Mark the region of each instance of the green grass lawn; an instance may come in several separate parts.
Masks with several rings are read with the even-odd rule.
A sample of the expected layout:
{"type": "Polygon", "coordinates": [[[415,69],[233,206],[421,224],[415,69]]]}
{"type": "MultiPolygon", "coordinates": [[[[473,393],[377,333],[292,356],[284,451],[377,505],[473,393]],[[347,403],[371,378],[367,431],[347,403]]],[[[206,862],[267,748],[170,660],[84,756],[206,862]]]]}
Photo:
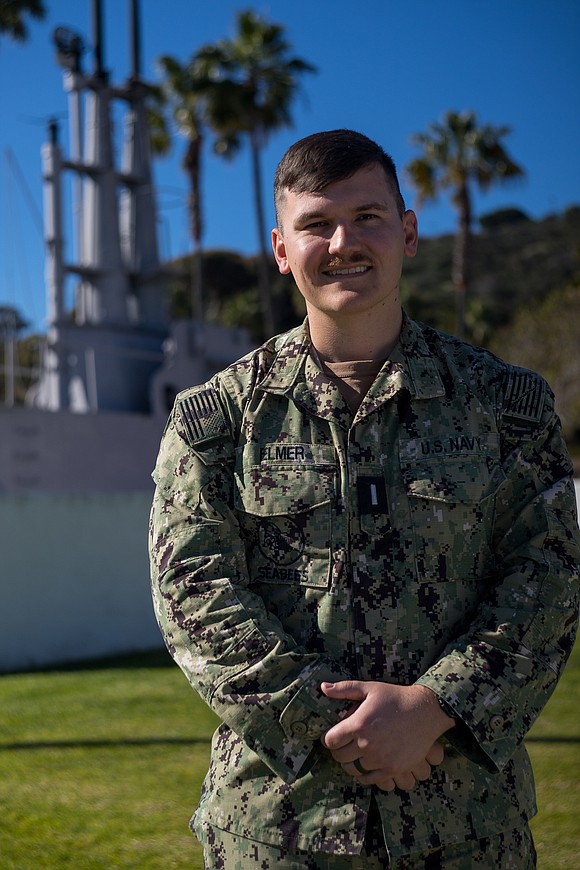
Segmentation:
{"type": "Polygon", "coordinates": [[[576,644],[563,676],[555,692],[528,737],[527,746],[533,762],[538,798],[539,813],[531,823],[542,870],[575,870],[580,867],[580,824],[578,820],[578,808],[580,804],[580,637],[576,644]]]}
{"type": "Polygon", "coordinates": [[[143,870],[167,868],[202,869],[201,850],[187,828],[189,814],[196,805],[209,754],[209,742],[217,720],[190,688],[180,671],[163,652],[87,669],[0,677],[0,867],[4,870],[35,870],[39,868],[138,868],[143,870]]]}
{"type": "MultiPolygon", "coordinates": [[[[4,870],[32,870],[48,868],[161,870],[167,868],[202,870],[201,850],[186,825],[196,803],[209,756],[209,741],[217,720],[188,686],[184,677],[163,652],[83,668],[0,677],[0,867],[4,870]]],[[[536,773],[540,812],[533,825],[542,870],[570,870],[579,866],[580,842],[577,808],[580,801],[580,642],[555,694],[530,735],[529,745],[536,773]]]]}

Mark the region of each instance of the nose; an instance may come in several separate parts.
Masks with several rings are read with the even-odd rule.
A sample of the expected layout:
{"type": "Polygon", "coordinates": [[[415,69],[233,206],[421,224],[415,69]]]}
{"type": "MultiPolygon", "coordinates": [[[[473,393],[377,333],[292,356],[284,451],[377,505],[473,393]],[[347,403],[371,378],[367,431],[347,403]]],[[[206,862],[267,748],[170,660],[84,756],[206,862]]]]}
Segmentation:
{"type": "Polygon", "coordinates": [[[344,223],[338,223],[334,228],[329,240],[329,254],[332,255],[344,256],[358,247],[358,243],[356,233],[354,229],[351,225],[344,223]]]}

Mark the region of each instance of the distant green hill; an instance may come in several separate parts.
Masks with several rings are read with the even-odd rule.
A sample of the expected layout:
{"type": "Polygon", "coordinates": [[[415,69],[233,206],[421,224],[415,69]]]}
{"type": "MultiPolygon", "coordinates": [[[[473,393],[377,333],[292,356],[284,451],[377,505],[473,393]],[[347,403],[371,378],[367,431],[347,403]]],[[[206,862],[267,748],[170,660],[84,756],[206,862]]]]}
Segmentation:
{"type": "MultiPolygon", "coordinates": [[[[580,207],[574,207],[536,222],[514,210],[493,213],[483,218],[481,231],[474,235],[472,242],[472,279],[471,294],[468,300],[468,324],[472,339],[485,344],[497,328],[506,326],[523,307],[536,307],[554,291],[574,282],[580,274],[580,207]]],[[[453,236],[421,239],[417,258],[406,262],[402,284],[404,303],[410,315],[450,332],[454,331],[454,299],[451,275],[453,236]]]]}

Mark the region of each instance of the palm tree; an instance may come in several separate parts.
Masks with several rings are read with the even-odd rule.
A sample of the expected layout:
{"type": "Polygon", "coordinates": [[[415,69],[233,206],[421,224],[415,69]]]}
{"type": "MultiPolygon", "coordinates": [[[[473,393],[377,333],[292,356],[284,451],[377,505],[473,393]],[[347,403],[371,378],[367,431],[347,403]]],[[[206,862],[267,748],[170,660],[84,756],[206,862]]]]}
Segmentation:
{"type": "Polygon", "coordinates": [[[162,56],[158,63],[164,75],[164,81],[160,89],[150,89],[150,125],[152,148],[158,154],[167,153],[171,144],[163,109],[168,105],[179,133],[186,139],[186,149],[181,163],[189,179],[188,209],[194,249],[192,276],[192,312],[199,321],[204,320],[202,238],[203,232],[201,193],[201,162],[204,132],[202,99],[200,95],[195,72],[195,56],[188,65],[182,65],[171,56],[162,56]]]}
{"type": "Polygon", "coordinates": [[[29,15],[35,18],[40,19],[44,18],[46,10],[41,0],[9,0],[9,2],[0,2],[0,34],[6,34],[15,41],[24,42],[28,37],[28,29],[25,20],[25,16],[29,15]]]}
{"type": "Polygon", "coordinates": [[[196,71],[204,83],[206,117],[215,134],[214,152],[228,158],[236,153],[244,136],[248,136],[252,160],[253,189],[260,251],[259,289],[265,329],[271,336],[276,327],[268,276],[269,260],[266,243],[266,231],[262,199],[261,152],[271,132],[292,124],[290,105],[298,88],[297,77],[302,73],[315,71],[314,67],[300,58],[290,56],[291,45],[284,39],[284,27],[264,21],[253,11],[244,11],[237,15],[237,32],[233,40],[222,40],[215,44],[202,47],[196,55],[196,71]]]}
{"type": "Polygon", "coordinates": [[[525,171],[508,155],[501,141],[511,130],[506,126],[496,127],[489,125],[479,127],[475,112],[448,112],[441,123],[431,124],[427,133],[414,135],[411,140],[422,148],[422,156],[413,160],[407,167],[407,171],[418,192],[419,205],[430,199],[435,199],[440,191],[450,189],[452,193],[452,201],[459,213],[459,227],[456,235],[453,260],[453,283],[456,291],[457,311],[456,331],[460,337],[464,337],[466,299],[469,288],[470,246],[472,215],[472,199],[471,186],[473,182],[484,191],[497,181],[501,182],[523,176],[525,171]]]}

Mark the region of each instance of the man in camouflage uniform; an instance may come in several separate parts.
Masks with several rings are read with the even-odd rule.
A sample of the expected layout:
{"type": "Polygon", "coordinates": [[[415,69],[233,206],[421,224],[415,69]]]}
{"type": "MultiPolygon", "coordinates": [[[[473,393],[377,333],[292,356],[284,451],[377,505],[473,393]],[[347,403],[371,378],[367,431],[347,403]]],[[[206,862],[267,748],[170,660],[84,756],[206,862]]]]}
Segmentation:
{"type": "Polygon", "coordinates": [[[273,232],[274,253],[281,273],[291,272],[307,303],[307,323],[271,340],[206,383],[179,395],[164,435],[154,476],[157,486],[152,513],[151,548],[155,610],[169,650],[195,688],[223,721],[213,739],[211,764],[192,826],[205,847],[206,867],[316,868],[527,868],[536,865],[527,821],[535,812],[533,777],[523,740],[553,690],[573,643],[577,614],[579,543],[571,469],[549,388],[541,378],[407,318],[400,308],[399,283],[404,257],[416,254],[416,215],[404,208],[392,160],[375,143],[352,131],[334,131],[301,139],[284,156],[276,175],[277,228],[273,232]]]}

